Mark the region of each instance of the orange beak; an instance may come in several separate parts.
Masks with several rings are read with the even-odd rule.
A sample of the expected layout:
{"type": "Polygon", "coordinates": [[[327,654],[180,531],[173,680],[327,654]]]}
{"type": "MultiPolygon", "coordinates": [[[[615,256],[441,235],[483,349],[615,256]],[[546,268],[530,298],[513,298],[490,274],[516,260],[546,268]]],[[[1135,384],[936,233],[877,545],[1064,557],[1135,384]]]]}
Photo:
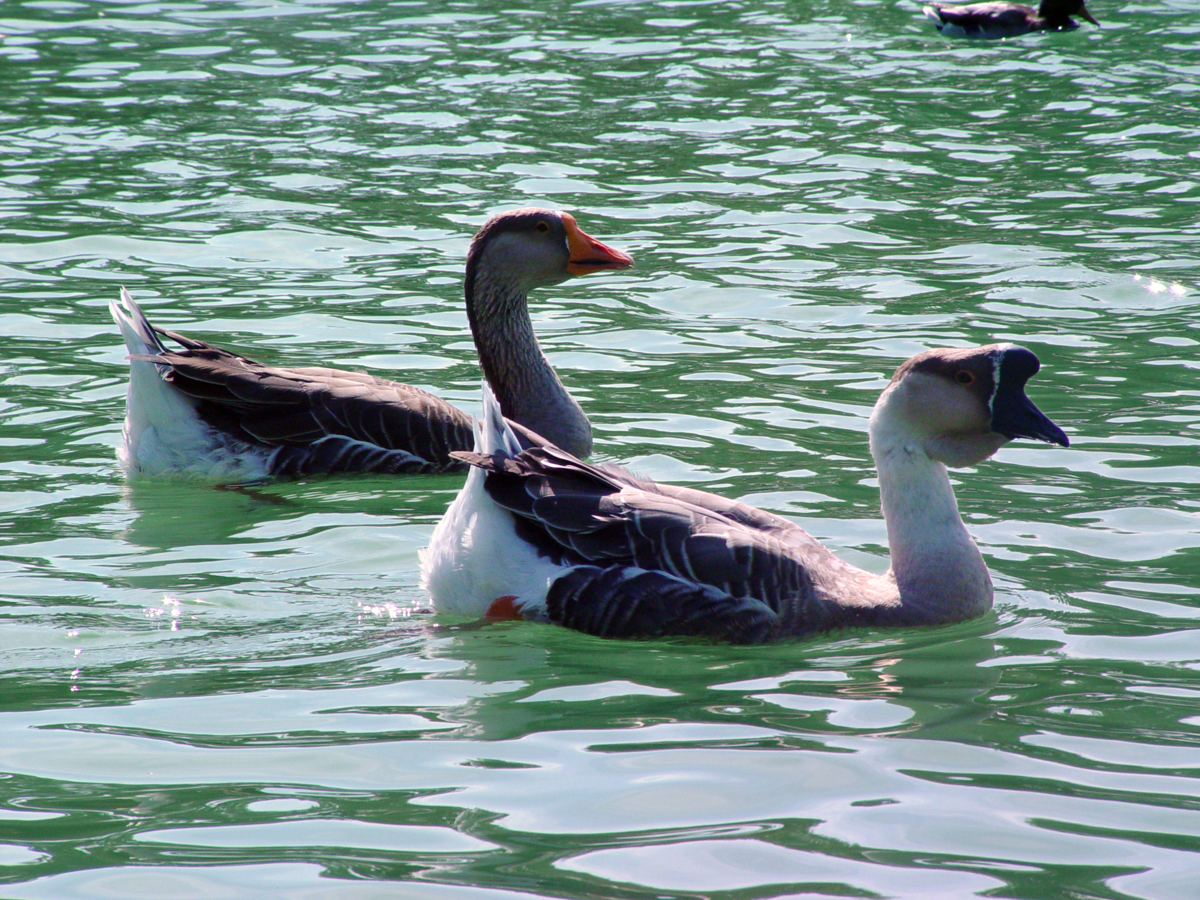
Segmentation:
{"type": "Polygon", "coordinates": [[[1090,23],[1098,27],[1101,27],[1099,22],[1092,17],[1090,13],[1086,9],[1085,4],[1081,2],[1077,14],[1090,23]]]}
{"type": "Polygon", "coordinates": [[[567,213],[561,213],[562,221],[565,227],[570,258],[566,267],[569,275],[576,276],[602,270],[619,270],[633,267],[634,261],[628,254],[610,247],[586,234],[577,224],[573,216],[567,213]]]}

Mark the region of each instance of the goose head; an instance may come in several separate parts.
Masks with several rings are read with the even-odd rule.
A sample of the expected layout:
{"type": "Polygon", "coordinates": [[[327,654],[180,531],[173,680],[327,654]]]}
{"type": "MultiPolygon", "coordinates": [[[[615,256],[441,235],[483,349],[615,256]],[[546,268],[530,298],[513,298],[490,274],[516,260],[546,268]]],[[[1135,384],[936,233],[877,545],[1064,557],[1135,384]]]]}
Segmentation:
{"type": "Polygon", "coordinates": [[[1066,20],[1073,16],[1078,16],[1100,28],[1100,23],[1092,17],[1085,6],[1085,0],[1042,0],[1038,10],[1038,15],[1042,18],[1054,21],[1066,20]]]}
{"type": "Polygon", "coordinates": [[[631,256],[608,246],[586,234],[570,213],[538,208],[524,208],[501,213],[488,220],[472,240],[467,259],[467,295],[471,297],[476,287],[506,290],[522,296],[535,288],[557,284],[571,277],[598,271],[630,268],[634,264],[631,256]]]}
{"type": "Polygon", "coordinates": [[[1036,355],[1027,349],[1013,344],[996,344],[973,348],[928,350],[909,359],[899,367],[874,408],[869,425],[872,452],[878,460],[897,454],[920,455],[952,467],[971,466],[988,458],[1011,439],[1026,437],[1068,447],[1068,436],[1035,406],[1025,393],[1025,384],[1041,367],[1036,355]]]}

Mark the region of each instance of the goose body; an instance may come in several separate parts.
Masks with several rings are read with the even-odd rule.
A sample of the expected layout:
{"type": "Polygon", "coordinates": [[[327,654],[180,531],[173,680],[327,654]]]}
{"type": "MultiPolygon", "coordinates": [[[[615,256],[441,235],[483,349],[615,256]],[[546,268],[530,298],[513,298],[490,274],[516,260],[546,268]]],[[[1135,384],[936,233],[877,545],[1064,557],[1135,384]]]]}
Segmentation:
{"type": "Polygon", "coordinates": [[[526,447],[506,424],[485,386],[485,414],[475,452],[455,454],[473,465],[463,489],[437,527],[422,557],[422,582],[437,609],[468,615],[546,620],[600,636],[698,635],[738,642],[758,642],[853,625],[886,626],[942,623],[978,616],[992,606],[992,586],[985,563],[960,518],[946,467],[978,464],[1015,436],[1068,445],[1068,437],[1025,396],[1024,385],[1040,366],[1032,351],[1001,343],[978,348],[929,350],[902,364],[876,404],[869,423],[870,448],[877,466],[892,568],[877,575],[845,563],[792,521],[707,492],[649,482],[618,468],[591,466],[549,443],[526,447]]]}
{"type": "MultiPolygon", "coordinates": [[[[451,453],[473,446],[472,417],[422,389],[360,373],[327,368],[273,367],[152,325],[124,288],[119,303],[109,304],[129,351],[130,381],[120,458],[129,474],[184,475],[232,481],[350,472],[427,473],[463,468],[451,453]]],[[[591,451],[590,423],[541,350],[527,309],[527,292],[589,272],[630,267],[632,258],[587,236],[568,213],[529,208],[494,215],[473,238],[466,263],[465,296],[469,321],[484,374],[495,387],[503,414],[512,418],[518,431],[539,433],[583,456],[591,451]]]]}
{"type": "Polygon", "coordinates": [[[923,8],[925,15],[932,20],[939,32],[944,36],[986,39],[999,39],[1037,32],[1071,30],[1079,27],[1071,16],[1078,16],[1095,25],[1100,26],[1088,11],[1083,0],[1043,0],[1037,9],[1007,0],[962,5],[932,4],[923,8]]]}

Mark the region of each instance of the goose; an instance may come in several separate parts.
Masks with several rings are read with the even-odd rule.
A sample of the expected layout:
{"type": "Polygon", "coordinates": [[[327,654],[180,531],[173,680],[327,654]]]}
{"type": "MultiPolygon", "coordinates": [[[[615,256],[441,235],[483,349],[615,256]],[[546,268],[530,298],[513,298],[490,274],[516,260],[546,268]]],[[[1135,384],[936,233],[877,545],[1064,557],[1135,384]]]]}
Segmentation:
{"type": "MultiPolygon", "coordinates": [[[[473,447],[472,417],[422,389],[360,373],[327,368],[277,368],[152,325],[124,287],[120,304],[108,304],[129,351],[130,377],[120,460],[128,474],[183,475],[236,482],[348,472],[429,473],[466,468],[450,454],[473,447]],[[179,346],[169,350],[163,338],[179,346]]],[[[494,386],[502,411],[521,433],[534,432],[582,457],[591,452],[590,422],[547,360],[534,333],[527,305],[527,292],[591,272],[630,268],[633,258],[585,234],[570,213],[526,207],[492,216],[473,238],[467,257],[464,293],[469,323],[485,377],[494,386]]]]}
{"type": "Polygon", "coordinates": [[[1084,0],[1042,0],[1036,12],[1032,7],[1006,0],[965,5],[951,5],[936,3],[923,7],[924,14],[932,20],[940,33],[945,36],[990,39],[997,39],[1045,31],[1063,31],[1077,29],[1078,25],[1071,17],[1077,15],[1099,28],[1100,23],[1093,18],[1086,8],[1084,0]]]}
{"type": "Polygon", "coordinates": [[[475,451],[454,454],[473,466],[463,488],[437,526],[421,558],[423,586],[438,611],[479,617],[549,621],[601,637],[699,636],[733,642],[756,643],[848,626],[909,626],[951,622],[979,616],[991,607],[994,592],[984,560],[961,520],[946,467],[975,466],[1015,437],[1033,438],[1068,447],[1068,438],[1025,394],[1025,384],[1040,368],[1034,352],[1010,343],[964,349],[932,349],[903,362],[879,398],[868,421],[869,446],[877,468],[883,514],[888,530],[891,566],[885,574],[873,574],[842,561],[794,522],[743,503],[694,489],[653,483],[616,467],[589,465],[548,442],[525,447],[508,427],[485,384],[485,412],[475,451]]]}

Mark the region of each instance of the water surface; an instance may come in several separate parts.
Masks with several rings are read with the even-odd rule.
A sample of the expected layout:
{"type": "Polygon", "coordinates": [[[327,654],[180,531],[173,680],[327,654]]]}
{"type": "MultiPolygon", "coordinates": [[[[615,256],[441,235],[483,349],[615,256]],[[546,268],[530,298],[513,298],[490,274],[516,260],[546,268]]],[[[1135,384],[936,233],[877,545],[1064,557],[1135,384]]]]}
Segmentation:
{"type": "Polygon", "coordinates": [[[831,897],[1193,898],[1200,840],[1200,559],[1197,324],[1200,9],[1188,1],[1092,8],[1103,28],[984,44],[941,40],[908,2],[471,3],[117,3],[13,0],[0,7],[0,505],[0,878],[4,897],[670,898],[831,897]],[[945,628],[841,633],[759,649],[668,641],[605,642],[544,625],[467,623],[432,616],[417,585],[417,558],[460,478],[329,478],[237,490],[159,480],[127,484],[116,463],[127,365],[106,305],[124,283],[158,323],[279,364],[332,364],[402,378],[476,409],[479,377],[460,299],[466,242],[489,213],[529,203],[571,209],[590,233],[636,256],[638,268],[541,291],[533,313],[549,355],[596,425],[598,458],[740,498],[796,519],[855,563],[882,571],[886,542],[864,430],[871,404],[899,362],[928,346],[1020,341],[1043,359],[1030,395],[1072,435],[1069,451],[1019,442],[956,478],[960,506],[994,573],[997,607],[982,619],[945,628]]]}

